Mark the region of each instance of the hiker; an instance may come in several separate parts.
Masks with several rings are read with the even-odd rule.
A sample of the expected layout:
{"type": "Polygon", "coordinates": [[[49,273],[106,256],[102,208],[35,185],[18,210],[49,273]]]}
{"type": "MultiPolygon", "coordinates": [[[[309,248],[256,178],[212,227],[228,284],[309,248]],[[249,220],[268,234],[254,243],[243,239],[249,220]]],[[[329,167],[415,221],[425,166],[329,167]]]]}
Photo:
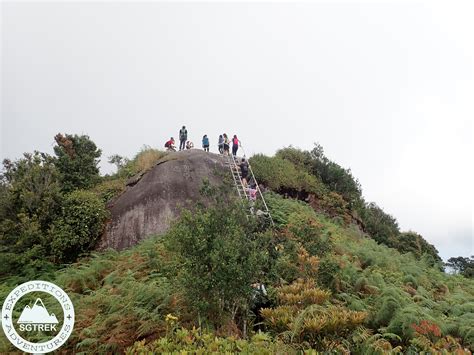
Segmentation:
{"type": "Polygon", "coordinates": [[[194,146],[193,142],[189,141],[187,141],[186,144],[186,149],[188,150],[193,148],[194,146]]]}
{"type": "Polygon", "coordinates": [[[233,157],[236,157],[238,148],[239,148],[240,142],[236,135],[235,134],[232,140],[233,145],[232,148],[232,153],[233,157]]]}
{"type": "Polygon", "coordinates": [[[223,135],[219,135],[218,144],[218,149],[220,154],[223,154],[224,152],[224,140],[223,135]]]}
{"type": "Polygon", "coordinates": [[[250,310],[255,314],[254,329],[257,329],[263,331],[265,330],[264,322],[264,318],[261,311],[262,309],[271,307],[272,303],[269,299],[267,290],[264,284],[260,280],[250,285],[252,289],[251,295],[250,310]]]}
{"type": "Polygon", "coordinates": [[[174,146],[175,142],[174,138],[172,137],[171,136],[170,140],[165,143],[165,148],[167,148],[167,151],[176,151],[176,147],[174,146]]]}
{"type": "Polygon", "coordinates": [[[243,157],[240,165],[242,184],[243,184],[245,188],[247,185],[247,178],[249,170],[248,162],[243,157]]]}
{"type": "Polygon", "coordinates": [[[209,139],[206,134],[205,136],[204,134],[202,141],[202,146],[204,150],[204,151],[209,152],[209,139]]]}
{"type": "Polygon", "coordinates": [[[249,189],[248,190],[248,195],[251,202],[255,202],[257,198],[257,188],[255,184],[251,184],[249,189]]]}
{"type": "Polygon", "coordinates": [[[223,146],[224,153],[225,155],[229,155],[230,143],[230,141],[227,135],[227,134],[224,133],[223,136],[224,141],[223,146]]]}
{"type": "Polygon", "coordinates": [[[183,125],[179,132],[180,145],[179,149],[180,151],[185,149],[185,145],[187,140],[187,130],[185,126],[183,125]]]}

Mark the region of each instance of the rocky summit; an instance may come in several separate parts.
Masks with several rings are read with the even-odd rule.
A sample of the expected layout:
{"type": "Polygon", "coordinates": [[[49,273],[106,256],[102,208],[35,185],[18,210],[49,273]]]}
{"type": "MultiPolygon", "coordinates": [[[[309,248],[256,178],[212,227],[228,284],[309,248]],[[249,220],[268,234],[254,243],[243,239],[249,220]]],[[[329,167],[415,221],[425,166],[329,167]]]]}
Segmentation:
{"type": "Polygon", "coordinates": [[[142,240],[151,235],[161,234],[168,229],[172,221],[178,217],[182,208],[188,207],[203,199],[200,192],[203,181],[207,180],[213,185],[221,184],[223,175],[228,169],[225,165],[226,157],[217,154],[209,153],[200,150],[192,149],[179,152],[173,152],[158,161],[152,169],[129,180],[126,191],[117,198],[109,205],[111,216],[98,245],[99,250],[110,248],[118,250],[122,250],[137,244],[142,240]]]}

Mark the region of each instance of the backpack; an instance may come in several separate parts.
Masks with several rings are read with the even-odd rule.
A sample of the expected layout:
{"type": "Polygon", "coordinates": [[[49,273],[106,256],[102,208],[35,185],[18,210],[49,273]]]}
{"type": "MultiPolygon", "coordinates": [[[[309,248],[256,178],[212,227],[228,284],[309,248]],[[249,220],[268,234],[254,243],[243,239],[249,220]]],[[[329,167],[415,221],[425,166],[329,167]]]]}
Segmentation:
{"type": "Polygon", "coordinates": [[[171,144],[170,141],[167,141],[164,146],[165,148],[169,148],[171,144]]]}
{"type": "Polygon", "coordinates": [[[239,143],[239,142],[238,138],[233,138],[233,143],[234,145],[238,145],[239,143]]]}
{"type": "Polygon", "coordinates": [[[180,132],[180,139],[183,140],[187,138],[187,129],[181,129],[180,132]]]}

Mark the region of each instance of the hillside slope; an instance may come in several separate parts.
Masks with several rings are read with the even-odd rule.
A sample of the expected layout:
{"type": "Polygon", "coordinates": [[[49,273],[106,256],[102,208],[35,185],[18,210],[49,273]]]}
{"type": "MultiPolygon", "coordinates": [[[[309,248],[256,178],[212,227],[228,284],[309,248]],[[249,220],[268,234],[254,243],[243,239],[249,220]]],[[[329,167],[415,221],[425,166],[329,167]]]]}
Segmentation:
{"type": "MultiPolygon", "coordinates": [[[[1,258],[8,266],[1,270],[0,298],[4,298],[19,283],[33,279],[49,280],[66,289],[76,308],[75,330],[62,351],[81,354],[124,353],[234,352],[295,354],[311,350],[361,354],[404,353],[413,354],[422,352],[470,354],[474,347],[474,281],[463,276],[446,274],[434,247],[415,232],[400,232],[395,219],[374,204],[364,202],[360,185],[347,170],[326,158],[317,146],[312,153],[285,147],[273,157],[258,155],[251,158],[253,169],[261,185],[275,225],[269,225],[265,219],[248,216],[249,206],[238,199],[233,184],[227,181],[223,157],[194,150],[173,154],[146,148],[131,160],[115,157],[119,171],[112,176],[100,177],[93,168],[98,163],[93,159],[76,159],[86,144],[96,158],[99,154],[86,138],[68,135],[68,151],[59,155],[62,160],[36,153],[16,162],[7,162],[0,190],[0,214],[1,258]],[[93,252],[108,217],[108,226],[99,245],[112,248],[93,252]],[[91,173],[84,177],[83,161],[91,173]],[[107,218],[106,203],[111,207],[107,218]]],[[[15,349],[4,337],[0,337],[0,353],[9,353],[15,349]]],[[[48,337],[39,332],[38,340],[48,337]]]]}

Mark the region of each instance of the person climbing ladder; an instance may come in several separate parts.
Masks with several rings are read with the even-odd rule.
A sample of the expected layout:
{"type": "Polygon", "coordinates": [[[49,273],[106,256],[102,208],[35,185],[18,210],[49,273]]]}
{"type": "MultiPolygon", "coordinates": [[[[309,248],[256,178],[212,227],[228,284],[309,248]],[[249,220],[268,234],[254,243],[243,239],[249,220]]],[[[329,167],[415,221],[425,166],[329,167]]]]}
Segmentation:
{"type": "Polygon", "coordinates": [[[248,162],[244,159],[246,158],[242,158],[240,166],[242,185],[245,187],[247,187],[247,179],[249,171],[249,167],[248,162]]]}

